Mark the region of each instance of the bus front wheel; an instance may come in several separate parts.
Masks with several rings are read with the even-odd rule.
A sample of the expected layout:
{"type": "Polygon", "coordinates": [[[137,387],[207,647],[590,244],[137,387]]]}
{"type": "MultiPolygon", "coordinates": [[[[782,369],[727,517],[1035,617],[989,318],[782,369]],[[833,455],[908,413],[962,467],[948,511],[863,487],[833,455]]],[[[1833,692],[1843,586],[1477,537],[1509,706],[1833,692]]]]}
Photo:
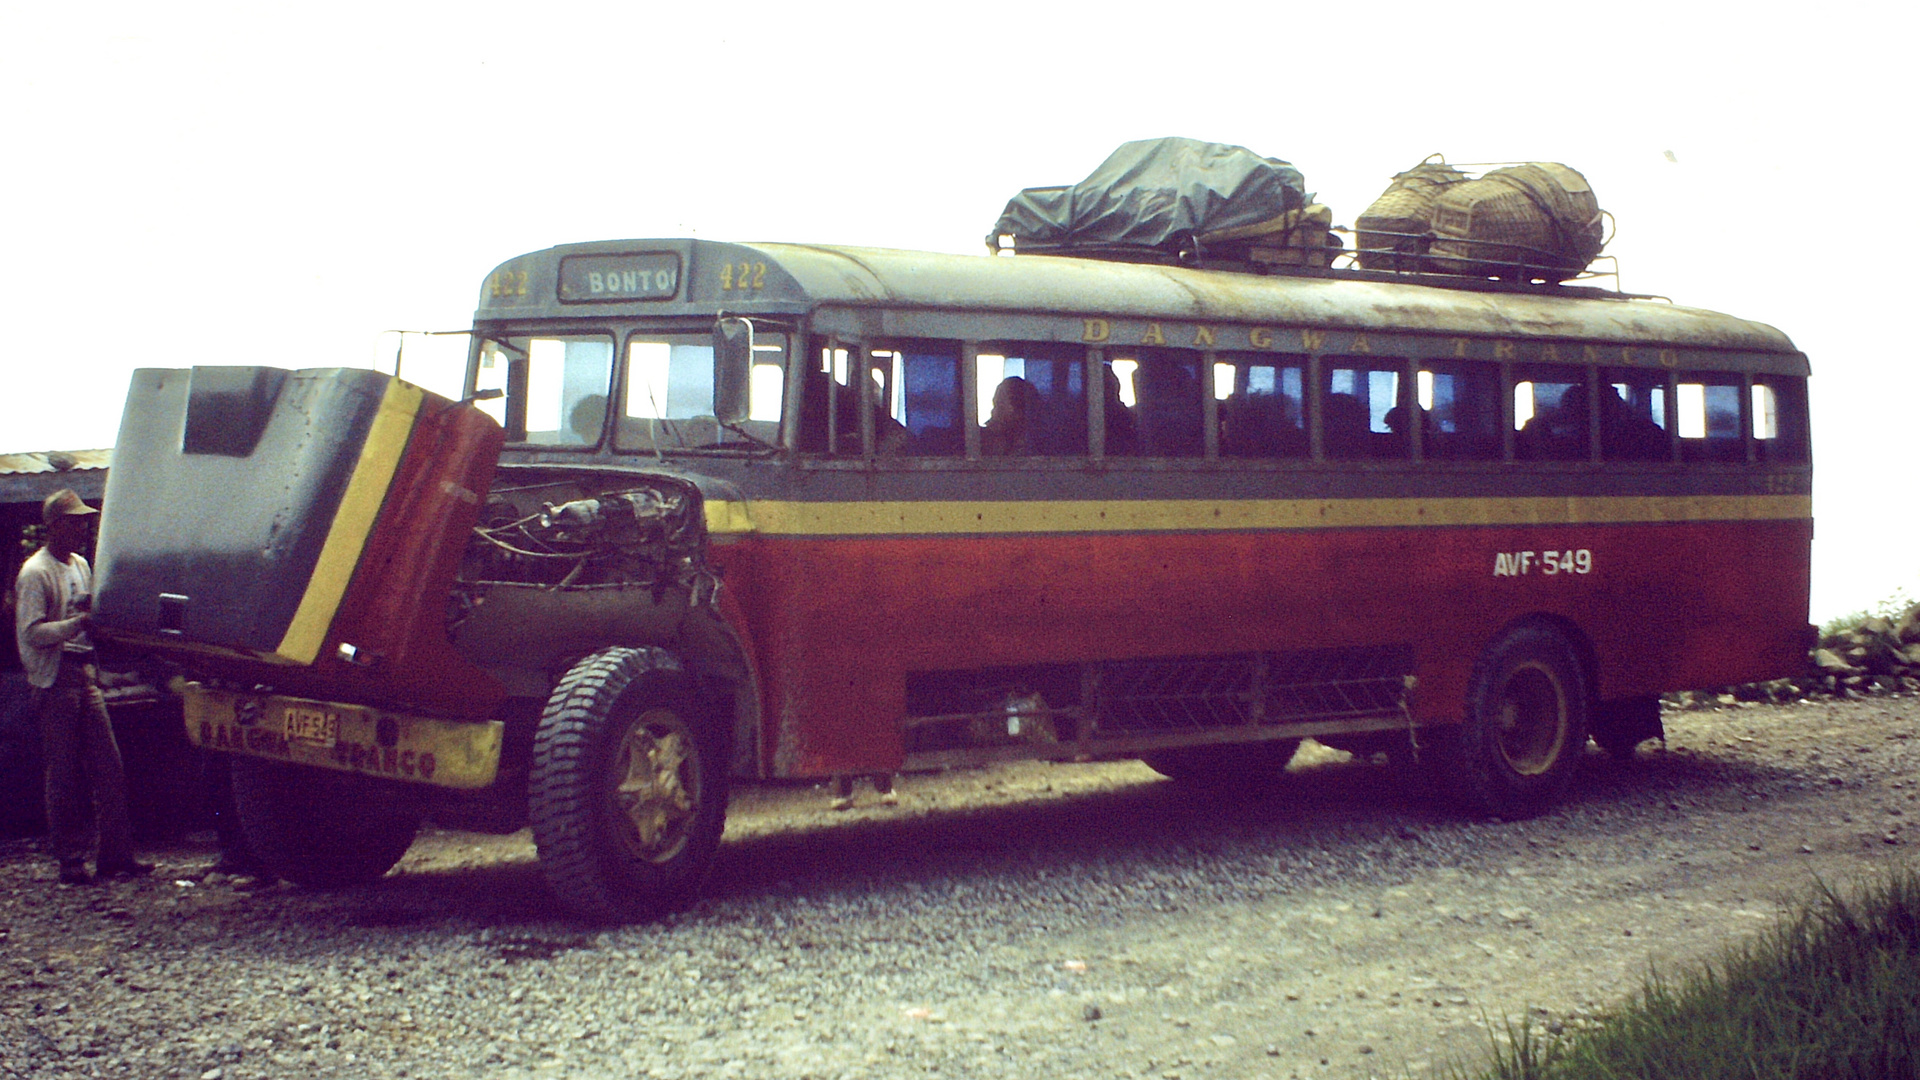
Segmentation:
{"type": "Polygon", "coordinates": [[[611,647],[577,662],[552,692],[536,733],[529,786],[530,823],[544,876],[562,903],[583,917],[609,922],[640,918],[682,906],[695,895],[711,867],[724,824],[728,783],[725,727],[700,713],[678,660],[661,649],[611,647]]]}
{"type": "Polygon", "coordinates": [[[1473,811],[1511,818],[1534,816],[1552,807],[1565,793],[1587,741],[1589,694],[1585,671],[1572,645],[1559,630],[1532,623],[1515,629],[1488,648],[1475,667],[1469,692],[1467,718],[1436,747],[1440,779],[1457,800],[1473,811]]]}

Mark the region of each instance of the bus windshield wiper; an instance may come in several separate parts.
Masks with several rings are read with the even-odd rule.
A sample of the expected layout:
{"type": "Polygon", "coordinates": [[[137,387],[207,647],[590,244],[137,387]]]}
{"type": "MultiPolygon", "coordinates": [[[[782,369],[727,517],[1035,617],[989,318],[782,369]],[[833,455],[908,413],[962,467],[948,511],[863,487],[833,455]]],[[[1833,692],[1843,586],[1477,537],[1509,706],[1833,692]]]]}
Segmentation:
{"type": "MultiPolygon", "coordinates": [[[[760,453],[777,453],[781,448],[777,445],[766,441],[738,424],[721,422],[720,426],[725,430],[733,432],[750,442],[754,451],[760,453]]],[[[723,448],[736,444],[716,443],[714,448],[723,448]]]]}

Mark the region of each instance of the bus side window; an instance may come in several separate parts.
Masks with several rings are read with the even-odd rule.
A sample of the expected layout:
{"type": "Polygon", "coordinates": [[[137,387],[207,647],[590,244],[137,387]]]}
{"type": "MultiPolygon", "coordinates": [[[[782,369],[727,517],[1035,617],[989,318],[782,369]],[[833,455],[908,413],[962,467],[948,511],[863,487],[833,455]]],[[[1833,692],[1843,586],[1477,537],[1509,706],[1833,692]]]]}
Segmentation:
{"type": "Polygon", "coordinates": [[[1585,461],[1590,459],[1590,406],[1585,369],[1540,366],[1517,368],[1515,372],[1514,399],[1514,423],[1518,436],[1515,445],[1516,457],[1521,460],[1552,461],[1585,461]]]}
{"type": "Polygon", "coordinates": [[[907,432],[902,453],[918,456],[958,456],[964,452],[961,401],[959,343],[947,341],[925,341],[900,344],[890,352],[893,366],[887,414],[907,432]]]}
{"type": "Polygon", "coordinates": [[[1500,461],[1503,451],[1500,434],[1500,379],[1498,366],[1490,363],[1437,361],[1424,364],[1418,373],[1417,400],[1423,415],[1423,456],[1430,460],[1500,461]]]}
{"type": "Polygon", "coordinates": [[[1671,461],[1673,440],[1667,430],[1667,381],[1664,372],[1614,367],[1600,372],[1599,417],[1602,459],[1608,461],[1671,461]]]}
{"type": "Polygon", "coordinates": [[[1403,393],[1405,364],[1398,361],[1351,357],[1328,358],[1322,406],[1322,427],[1324,455],[1331,460],[1404,459],[1410,456],[1411,429],[1403,393]]]}
{"type": "Polygon", "coordinates": [[[1742,384],[1739,377],[1718,373],[1682,373],[1676,389],[1676,402],[1678,409],[1677,435],[1680,441],[1683,459],[1692,462],[1732,462],[1745,460],[1741,410],[1742,384]]]}
{"type": "Polygon", "coordinates": [[[982,452],[987,456],[1076,456],[1088,453],[1085,351],[1081,347],[1051,343],[1007,342],[981,345],[977,360],[982,428],[982,452]]]}
{"type": "Polygon", "coordinates": [[[1752,424],[1757,460],[1772,463],[1803,463],[1808,460],[1807,411],[1805,396],[1805,380],[1791,376],[1755,375],[1752,388],[1752,424]]]}
{"type": "Polygon", "coordinates": [[[1302,356],[1244,356],[1222,356],[1214,366],[1214,394],[1220,403],[1221,455],[1239,458],[1305,458],[1309,452],[1305,404],[1306,358],[1302,356]]]}
{"type": "Polygon", "coordinates": [[[851,433],[858,439],[857,410],[852,407],[859,386],[849,384],[850,351],[848,347],[819,338],[813,338],[806,355],[807,370],[802,379],[801,400],[799,404],[798,448],[802,453],[825,454],[831,452],[833,437],[837,436],[843,445],[851,422],[851,433]]]}
{"type": "Polygon", "coordinates": [[[1106,451],[1109,456],[1122,456],[1131,453],[1154,457],[1200,457],[1204,452],[1203,354],[1186,350],[1144,349],[1132,354],[1115,354],[1110,367],[1117,392],[1106,400],[1106,451]],[[1127,447],[1129,441],[1137,442],[1137,450],[1127,447]],[[1116,397],[1122,409],[1115,410],[1116,397]]]}

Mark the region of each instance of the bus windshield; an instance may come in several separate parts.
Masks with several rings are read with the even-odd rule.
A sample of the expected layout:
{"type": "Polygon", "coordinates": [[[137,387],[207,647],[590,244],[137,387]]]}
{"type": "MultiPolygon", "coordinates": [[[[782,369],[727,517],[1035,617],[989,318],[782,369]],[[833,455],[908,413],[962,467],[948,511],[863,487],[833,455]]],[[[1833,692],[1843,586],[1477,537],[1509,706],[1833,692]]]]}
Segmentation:
{"type": "Polygon", "coordinates": [[[479,339],[475,391],[500,390],[503,395],[477,403],[506,428],[510,444],[590,450],[609,444],[619,451],[658,453],[673,450],[721,450],[770,445],[777,441],[788,343],[784,334],[764,332],[755,337],[749,418],[737,427],[723,428],[713,417],[713,349],[709,334],[637,330],[560,333],[535,331],[488,334],[479,339]]]}

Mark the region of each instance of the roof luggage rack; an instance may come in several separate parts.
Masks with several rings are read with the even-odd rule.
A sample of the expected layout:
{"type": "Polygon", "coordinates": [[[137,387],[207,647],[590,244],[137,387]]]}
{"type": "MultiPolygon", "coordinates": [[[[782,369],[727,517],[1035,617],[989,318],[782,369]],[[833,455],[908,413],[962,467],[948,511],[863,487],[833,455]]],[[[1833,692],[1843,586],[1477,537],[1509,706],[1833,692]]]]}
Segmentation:
{"type": "Polygon", "coordinates": [[[989,245],[1000,255],[1047,255],[1137,264],[1171,266],[1240,273],[1344,280],[1391,281],[1467,291],[1667,301],[1665,296],[1629,293],[1621,289],[1617,256],[1602,254],[1573,276],[1547,252],[1520,248],[1536,258],[1510,259],[1516,244],[1449,237],[1451,243],[1470,248],[1499,250],[1473,257],[1403,251],[1397,241],[1432,239],[1428,236],[1368,231],[1368,236],[1396,242],[1386,247],[1346,248],[1338,236],[1357,232],[1348,226],[1321,227],[1330,233],[1323,244],[1312,243],[1305,228],[1275,230],[1257,239],[1202,237],[1185,232],[1168,245],[1152,247],[1120,244],[1014,242],[1012,235],[989,236],[989,245]],[[1469,265],[1498,268],[1495,275],[1454,273],[1434,267],[1469,265]],[[1371,269],[1360,266],[1363,253],[1376,265],[1371,269]],[[1611,279],[1612,287],[1591,283],[1611,279]]]}

